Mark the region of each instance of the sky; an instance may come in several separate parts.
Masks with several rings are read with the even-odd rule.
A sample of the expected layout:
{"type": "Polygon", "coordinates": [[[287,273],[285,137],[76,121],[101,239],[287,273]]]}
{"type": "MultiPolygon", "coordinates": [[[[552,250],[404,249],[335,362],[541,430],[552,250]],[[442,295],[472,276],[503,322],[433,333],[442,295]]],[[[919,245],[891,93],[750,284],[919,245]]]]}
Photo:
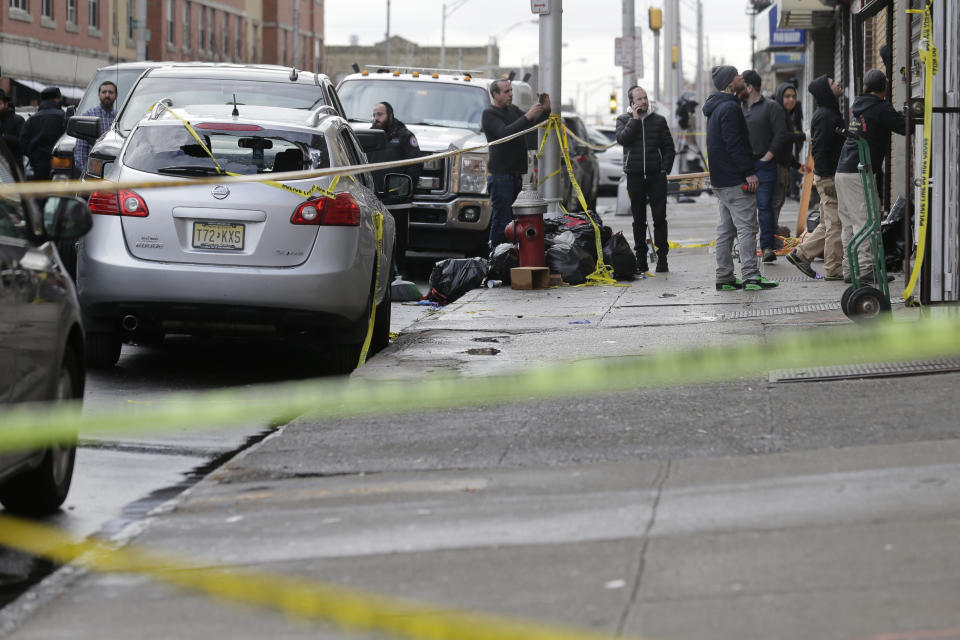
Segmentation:
{"type": "MultiPolygon", "coordinates": [[[[528,0],[390,0],[390,32],[425,46],[439,46],[441,41],[443,6],[447,7],[446,44],[450,61],[450,46],[486,46],[491,36],[498,36],[501,66],[519,67],[535,63],[538,56],[538,27],[528,0]]],[[[609,119],[608,101],[611,90],[621,93],[622,69],[614,65],[614,41],[622,32],[622,0],[563,0],[563,48],[562,97],[564,102],[573,101],[579,111],[593,121],[602,114],[609,119]]],[[[742,70],[747,67],[750,54],[749,22],[745,11],[748,0],[703,0],[703,19],[710,55],[742,70]]],[[[325,38],[328,45],[349,44],[351,34],[357,36],[361,45],[370,45],[383,39],[386,31],[388,0],[325,0],[325,38]]],[[[694,80],[696,52],[695,0],[680,0],[684,64],[687,80],[694,80]]],[[[649,6],[662,7],[662,2],[635,1],[636,24],[644,28],[645,77],[638,82],[653,93],[653,39],[647,20],[649,6]]]]}

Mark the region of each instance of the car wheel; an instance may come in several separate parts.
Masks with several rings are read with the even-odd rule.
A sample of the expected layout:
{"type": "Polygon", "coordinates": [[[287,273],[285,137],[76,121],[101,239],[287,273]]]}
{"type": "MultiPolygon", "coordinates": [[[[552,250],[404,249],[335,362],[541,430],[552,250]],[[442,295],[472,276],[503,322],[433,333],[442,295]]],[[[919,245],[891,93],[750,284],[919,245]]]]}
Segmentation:
{"type": "MultiPolygon", "coordinates": [[[[65,500],[71,484],[76,452],[75,442],[54,444],[45,450],[41,464],[36,468],[19,474],[0,487],[0,502],[9,511],[25,515],[39,516],[55,512],[65,500]]],[[[81,396],[83,374],[73,350],[68,346],[65,352],[59,375],[56,392],[56,401],[76,399],[81,396]]]]}
{"type": "Polygon", "coordinates": [[[95,368],[106,368],[113,367],[117,362],[119,358],[121,349],[121,338],[114,333],[104,332],[106,333],[88,333],[86,337],[86,348],[85,361],[88,367],[95,368]]]}

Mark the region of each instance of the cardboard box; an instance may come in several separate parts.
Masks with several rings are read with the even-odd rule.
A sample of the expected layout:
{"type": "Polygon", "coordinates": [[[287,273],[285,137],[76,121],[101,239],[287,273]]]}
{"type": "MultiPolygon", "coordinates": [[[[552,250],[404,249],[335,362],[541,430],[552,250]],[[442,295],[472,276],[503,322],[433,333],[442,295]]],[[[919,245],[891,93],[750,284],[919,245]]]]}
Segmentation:
{"type": "Polygon", "coordinates": [[[511,269],[510,273],[511,279],[511,288],[518,290],[549,289],[550,284],[550,275],[548,267],[517,267],[511,269]]]}

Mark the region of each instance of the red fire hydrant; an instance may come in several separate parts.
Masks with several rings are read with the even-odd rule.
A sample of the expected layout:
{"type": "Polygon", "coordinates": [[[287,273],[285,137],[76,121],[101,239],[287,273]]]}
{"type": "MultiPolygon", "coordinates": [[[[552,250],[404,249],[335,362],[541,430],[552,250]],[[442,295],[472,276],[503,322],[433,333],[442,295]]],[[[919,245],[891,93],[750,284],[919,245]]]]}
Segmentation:
{"type": "Polygon", "coordinates": [[[506,237],[509,241],[517,243],[519,247],[519,266],[524,267],[546,267],[543,217],[547,210],[548,204],[540,195],[533,184],[524,184],[522,189],[513,205],[515,220],[508,224],[505,230],[506,237]]]}

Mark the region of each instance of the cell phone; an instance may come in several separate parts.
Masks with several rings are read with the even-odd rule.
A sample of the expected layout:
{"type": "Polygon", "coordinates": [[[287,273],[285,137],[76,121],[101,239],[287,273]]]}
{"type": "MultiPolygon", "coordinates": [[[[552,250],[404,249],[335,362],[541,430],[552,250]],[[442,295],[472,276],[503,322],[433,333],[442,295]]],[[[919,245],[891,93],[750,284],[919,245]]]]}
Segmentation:
{"type": "Polygon", "coordinates": [[[538,98],[539,104],[543,105],[545,101],[546,97],[546,93],[540,93],[539,95],[538,93],[538,98]]]}

